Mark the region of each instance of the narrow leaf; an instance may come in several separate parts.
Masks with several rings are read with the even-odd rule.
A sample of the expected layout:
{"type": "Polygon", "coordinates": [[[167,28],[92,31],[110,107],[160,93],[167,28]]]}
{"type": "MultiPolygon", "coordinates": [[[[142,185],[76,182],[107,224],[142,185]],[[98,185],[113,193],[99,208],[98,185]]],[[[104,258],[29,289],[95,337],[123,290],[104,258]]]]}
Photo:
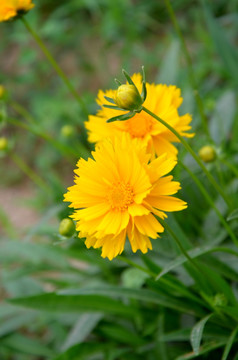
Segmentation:
{"type": "Polygon", "coordinates": [[[44,294],[36,296],[18,298],[7,300],[14,304],[22,306],[33,309],[45,311],[56,312],[62,312],[71,313],[69,312],[94,311],[98,312],[101,311],[107,313],[118,314],[127,316],[132,317],[137,313],[135,307],[125,305],[120,301],[109,298],[105,296],[95,295],[59,295],[55,293],[51,293],[49,294],[44,294]]]}
{"type": "Polygon", "coordinates": [[[230,213],[227,218],[227,221],[229,221],[233,220],[238,219],[238,209],[236,209],[230,213]]]}
{"type": "Polygon", "coordinates": [[[221,360],[227,360],[228,358],[229,353],[234,342],[238,331],[238,325],[232,332],[227,342],[223,353],[222,358],[221,360]]]}
{"type": "Polygon", "coordinates": [[[123,69],[122,72],[123,74],[126,78],[129,84],[134,85],[136,87],[134,83],[128,73],[123,69]]]}
{"type": "Polygon", "coordinates": [[[113,104],[115,104],[115,102],[113,98],[108,97],[104,95],[104,98],[109,102],[113,104]]]}
{"type": "Polygon", "coordinates": [[[190,338],[191,343],[193,350],[195,354],[199,354],[199,350],[203,332],[206,322],[210,319],[213,314],[209,314],[201,320],[193,327],[190,338]]]}
{"type": "Polygon", "coordinates": [[[128,112],[127,114],[123,114],[118,116],[113,117],[107,120],[108,123],[119,120],[122,121],[126,120],[134,116],[136,114],[133,112],[128,112]]]}
{"type": "Polygon", "coordinates": [[[119,110],[122,111],[122,108],[119,107],[114,105],[115,106],[111,105],[103,104],[103,107],[115,110],[119,110]]]}

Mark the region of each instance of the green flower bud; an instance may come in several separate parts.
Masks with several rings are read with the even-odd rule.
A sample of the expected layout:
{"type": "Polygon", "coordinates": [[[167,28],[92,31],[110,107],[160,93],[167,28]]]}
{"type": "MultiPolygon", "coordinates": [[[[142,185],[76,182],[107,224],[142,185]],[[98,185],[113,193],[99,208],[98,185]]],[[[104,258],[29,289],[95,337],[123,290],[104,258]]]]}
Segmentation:
{"type": "Polygon", "coordinates": [[[203,146],[199,151],[199,157],[205,162],[213,162],[216,158],[216,153],[215,149],[211,146],[209,145],[205,145],[207,146],[203,146]]]}
{"type": "Polygon", "coordinates": [[[0,140],[0,151],[6,151],[8,148],[8,142],[7,138],[3,137],[1,137],[0,140]]]}
{"type": "Polygon", "coordinates": [[[60,223],[59,227],[59,231],[60,235],[67,237],[71,237],[74,233],[75,231],[75,227],[74,223],[71,219],[67,218],[64,218],[60,223]]]}
{"type": "Polygon", "coordinates": [[[74,134],[75,130],[73,126],[71,125],[66,125],[62,126],[61,130],[61,134],[65,137],[70,137],[74,134]]]}
{"type": "Polygon", "coordinates": [[[3,85],[0,85],[0,99],[2,99],[4,97],[5,93],[5,89],[3,85]]]}
{"type": "Polygon", "coordinates": [[[222,293],[218,293],[214,296],[213,301],[213,306],[215,307],[219,306],[218,307],[226,306],[227,304],[227,300],[226,296],[222,293]]]}
{"type": "Polygon", "coordinates": [[[124,84],[125,85],[120,85],[117,91],[115,99],[115,103],[121,108],[127,110],[138,110],[141,106],[143,102],[141,97],[137,89],[134,85],[124,84]]]}

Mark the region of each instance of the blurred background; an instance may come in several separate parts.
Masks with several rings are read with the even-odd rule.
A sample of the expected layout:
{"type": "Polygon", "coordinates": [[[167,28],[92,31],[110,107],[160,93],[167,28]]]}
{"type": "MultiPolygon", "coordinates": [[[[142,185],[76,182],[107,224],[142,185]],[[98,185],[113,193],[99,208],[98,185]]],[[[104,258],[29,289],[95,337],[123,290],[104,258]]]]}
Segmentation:
{"type": "MultiPolygon", "coordinates": [[[[107,281],[116,285],[121,268],[116,261],[113,265],[99,258],[98,253],[86,250],[82,241],[74,246],[74,239],[64,247],[57,244],[61,239],[58,234],[59,221],[71,212],[62,201],[67,187],[73,185],[73,170],[80,155],[87,158],[94,146],[87,143],[87,135],[83,124],[87,119],[80,106],[51,66],[21,21],[10,21],[0,24],[0,83],[6,89],[5,98],[0,103],[0,137],[6,137],[9,143],[10,152],[0,152],[0,233],[3,240],[0,247],[1,273],[0,298],[18,297],[46,292],[78,284],[90,283],[107,281]],[[10,240],[20,240],[22,244],[15,242],[10,240]]],[[[139,72],[144,64],[148,83],[174,84],[181,89],[184,100],[179,112],[193,114],[192,128],[197,134],[192,146],[197,152],[206,142],[195,100],[185,55],[163,1],[151,0],[70,0],[66,1],[34,0],[35,6],[26,16],[28,22],[42,39],[69,78],[86,105],[90,114],[95,114],[98,108],[95,100],[99,89],[116,88],[114,77],[124,80],[120,69],[125,68],[129,74],[139,72]]],[[[218,149],[222,147],[238,163],[238,116],[236,107],[238,80],[237,32],[238,28],[237,0],[216,0],[212,1],[184,0],[174,0],[172,4],[191,57],[197,88],[202,98],[212,137],[218,149]]],[[[30,310],[19,311],[13,306],[5,303],[0,306],[0,319],[3,325],[0,329],[0,360],[34,360],[51,359],[77,343],[74,334],[82,328],[85,321],[91,323],[84,335],[85,339],[101,318],[100,313],[80,320],[69,338],[67,334],[75,324],[73,315],[38,315],[30,310]]],[[[211,223],[218,226],[213,213],[205,221],[202,217],[207,208],[186,175],[181,175],[180,179],[185,190],[180,196],[191,203],[188,221],[183,227],[191,232],[201,228],[204,233],[211,230],[211,223]]],[[[101,339],[110,338],[111,344],[128,341],[128,333],[119,333],[107,322],[97,329],[92,337],[101,339]]],[[[119,278],[123,285],[141,286],[146,276],[126,272],[119,278]]],[[[190,348],[183,344],[172,350],[169,359],[173,359],[182,352],[190,348]]],[[[92,357],[74,357],[70,355],[60,356],[56,360],[95,359],[92,357]]],[[[170,257],[172,246],[170,242],[163,249],[170,257]]],[[[138,338],[132,338],[130,345],[143,345],[138,338]]],[[[145,359],[143,353],[139,355],[130,354],[130,359],[145,359]]],[[[176,323],[175,313],[165,315],[176,323]]],[[[184,214],[177,214],[176,218],[180,223],[184,214]]],[[[153,331],[153,327],[146,329],[148,337],[153,331]]],[[[106,359],[125,359],[116,355],[106,359]]],[[[153,316],[147,315],[152,322],[153,316]]],[[[213,359],[218,359],[216,352],[213,359]]],[[[178,168],[177,175],[182,171],[178,168]]]]}

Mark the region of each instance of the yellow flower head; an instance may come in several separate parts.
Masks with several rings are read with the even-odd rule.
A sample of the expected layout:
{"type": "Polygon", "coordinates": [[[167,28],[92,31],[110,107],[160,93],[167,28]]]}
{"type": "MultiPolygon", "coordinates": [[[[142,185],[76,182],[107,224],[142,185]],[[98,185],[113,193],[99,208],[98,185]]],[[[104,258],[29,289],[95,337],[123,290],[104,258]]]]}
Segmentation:
{"type": "MultiPolygon", "coordinates": [[[[148,150],[155,154],[160,155],[166,152],[174,156],[177,156],[177,149],[170,143],[179,141],[175,135],[170,132],[167,128],[149,115],[143,111],[137,113],[130,119],[123,121],[115,121],[107,124],[107,120],[113,117],[121,115],[127,112],[103,107],[103,105],[111,105],[104,96],[116,99],[117,90],[109,90],[104,93],[101,89],[98,94],[97,102],[101,107],[96,116],[91,115],[85,125],[88,131],[89,141],[95,143],[102,141],[105,138],[121,134],[121,132],[126,132],[130,134],[131,138],[137,138],[147,146],[148,150]]],[[[191,137],[194,135],[186,132],[191,129],[191,116],[187,114],[180,116],[178,112],[179,107],[183,101],[180,89],[175,86],[160,85],[150,84],[146,83],[147,92],[147,96],[143,105],[176,129],[181,136],[191,137]]],[[[132,79],[140,93],[142,89],[142,79],[141,74],[133,74],[132,79]]]]}
{"type": "Polygon", "coordinates": [[[180,189],[180,183],[172,181],[173,176],[164,176],[174,168],[176,160],[164,154],[151,161],[152,156],[146,152],[146,147],[136,139],[132,140],[128,134],[123,134],[120,138],[116,137],[104,141],[96,146],[96,150],[92,153],[93,159],[80,159],[77,164],[75,185],[69,188],[65,196],[65,201],[70,202],[75,211],[72,217],[77,223],[76,229],[79,233],[79,237],[86,237],[86,247],[102,248],[102,257],[107,257],[111,260],[123,251],[127,235],[133,252],[140,250],[144,253],[153,248],[149,238],[156,239],[164,229],[154,215],[163,219],[168,216],[163,211],[178,211],[187,207],[186,202],[171,196],[180,189]]]}
{"type": "Polygon", "coordinates": [[[1,0],[0,3],[0,22],[9,20],[10,19],[20,14],[28,11],[34,7],[34,5],[32,2],[32,0],[1,0]]]}

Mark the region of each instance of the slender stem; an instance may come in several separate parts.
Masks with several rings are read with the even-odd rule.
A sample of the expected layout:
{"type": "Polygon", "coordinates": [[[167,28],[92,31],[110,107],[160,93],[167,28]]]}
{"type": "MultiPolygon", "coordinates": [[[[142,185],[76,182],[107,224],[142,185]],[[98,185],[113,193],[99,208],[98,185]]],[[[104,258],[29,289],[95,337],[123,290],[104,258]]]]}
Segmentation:
{"type": "Polygon", "coordinates": [[[198,178],[193,173],[188,167],[181,162],[178,163],[188,172],[188,173],[197,185],[204,197],[210,206],[213,208],[220,220],[227,232],[230,236],[236,246],[238,246],[238,240],[233,232],[233,231],[220,212],[214,203],[213,199],[212,199],[207,191],[198,178]]]}
{"type": "Polygon", "coordinates": [[[233,172],[236,177],[238,178],[238,168],[232,164],[228,161],[222,158],[219,158],[220,161],[233,172]]]}
{"type": "Polygon", "coordinates": [[[9,151],[9,155],[14,162],[34,183],[45,191],[49,193],[50,191],[49,187],[48,186],[43,179],[28,166],[16,153],[10,152],[9,151]]]}
{"type": "Polygon", "coordinates": [[[194,260],[194,259],[190,257],[190,256],[186,250],[183,246],[178,237],[172,229],[165,221],[160,218],[159,217],[159,221],[163,226],[170,234],[177,244],[179,248],[182,253],[197,272],[202,276],[201,279],[203,283],[204,287],[204,290],[210,291],[210,287],[206,280],[207,278],[206,274],[203,271],[197,264],[194,260]]]}
{"type": "Polygon", "coordinates": [[[166,7],[172,22],[179,38],[185,55],[188,67],[188,70],[190,81],[194,91],[195,100],[201,117],[204,130],[210,142],[213,142],[212,138],[211,138],[208,126],[208,120],[205,114],[202,100],[197,89],[197,86],[193,70],[192,61],[188,50],[181,30],[170,2],[170,0],[164,0],[166,7]]]}
{"type": "Polygon", "coordinates": [[[88,112],[85,105],[83,101],[63,71],[53,57],[41,39],[38,35],[31,27],[27,21],[24,17],[20,17],[25,26],[29,32],[33,37],[40,48],[46,57],[49,62],[68,88],[69,90],[77,101],[78,101],[81,106],[81,108],[87,118],[88,112]]]}
{"type": "Polygon", "coordinates": [[[66,147],[65,145],[51,137],[51,136],[40,131],[16,119],[10,118],[6,119],[9,123],[19,127],[32,133],[40,137],[51,144],[52,145],[63,154],[66,156],[71,164],[75,164],[75,162],[72,158],[72,155],[76,160],[76,155],[77,155],[74,150],[69,147],[66,147]]]}
{"type": "Polygon", "coordinates": [[[222,197],[230,209],[232,206],[230,200],[226,195],[220,186],[216,181],[214,178],[206,168],[198,156],[193,150],[190,146],[176,130],[170,125],[160,118],[155,114],[143,106],[142,109],[143,110],[151,116],[153,117],[161,123],[173,133],[183,145],[187,151],[188,151],[198,164],[206,175],[211,184],[212,184],[217,191],[222,197]]]}

